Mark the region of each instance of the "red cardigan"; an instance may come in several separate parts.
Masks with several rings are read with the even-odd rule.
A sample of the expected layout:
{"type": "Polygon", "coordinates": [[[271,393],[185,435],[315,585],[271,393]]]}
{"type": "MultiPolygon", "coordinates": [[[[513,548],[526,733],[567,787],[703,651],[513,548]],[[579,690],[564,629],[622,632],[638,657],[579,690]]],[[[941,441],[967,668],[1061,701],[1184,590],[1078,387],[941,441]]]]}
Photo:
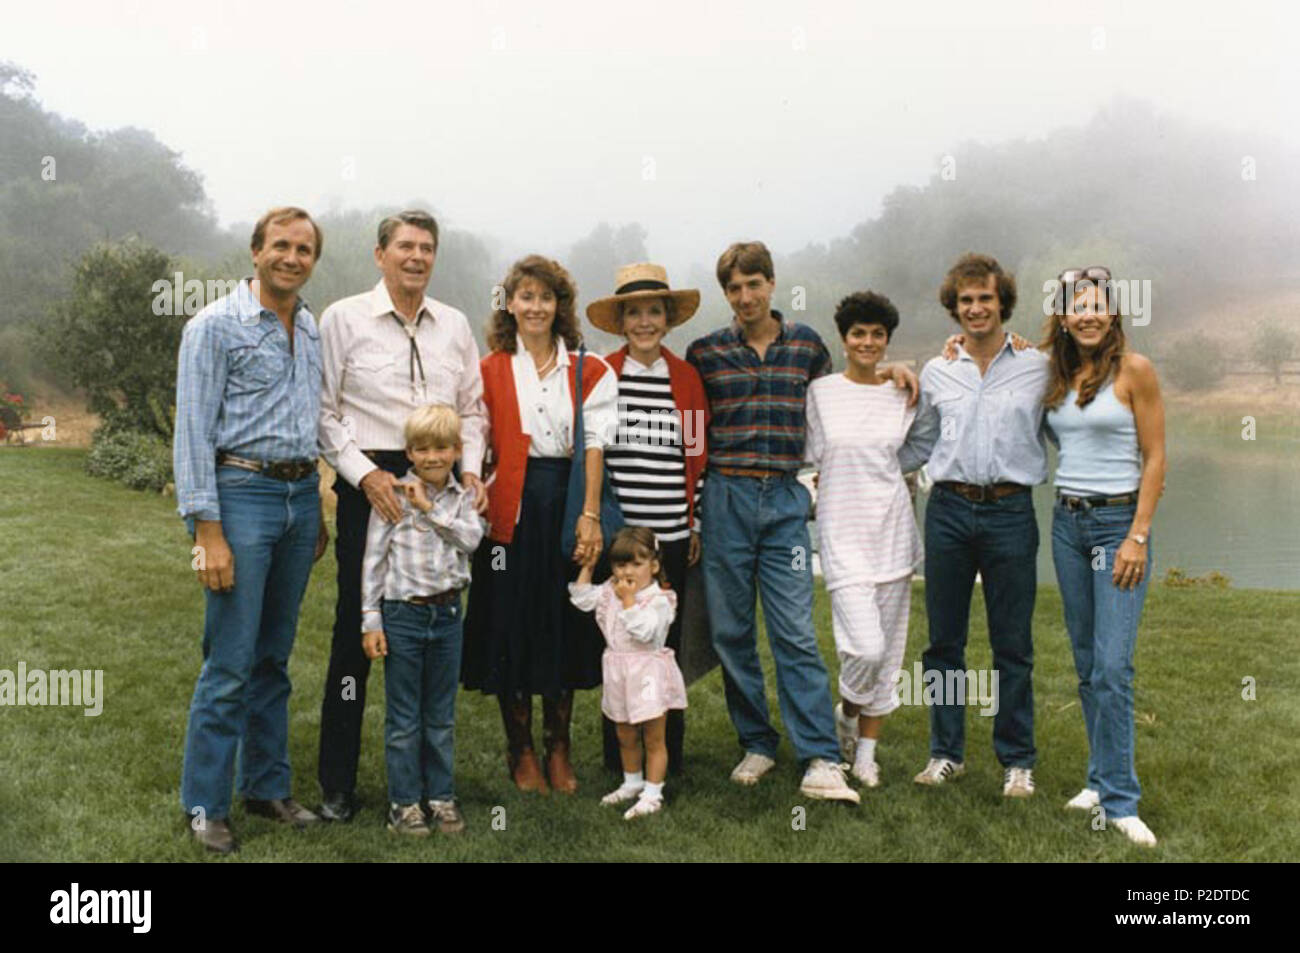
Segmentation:
{"type": "MultiPolygon", "coordinates": [[[[707,464],[707,436],[709,417],[709,404],[701,378],[694,367],[665,348],[660,349],[668,367],[671,393],[677,410],[683,415],[683,426],[687,414],[695,410],[701,414],[693,419],[702,423],[696,436],[700,451],[699,455],[685,455],[686,490],[688,505],[688,523],[693,523],[696,485],[707,464]]],[[[605,360],[619,377],[630,349],[626,346],[606,356],[605,360]]]]}
{"type": "MultiPolygon", "coordinates": [[[[481,360],[480,366],[484,387],[484,400],[488,411],[491,431],[489,444],[495,464],[494,476],[488,490],[489,539],[510,544],[519,512],[531,438],[522,432],[512,366],[513,354],[503,351],[493,351],[481,360]]],[[[582,401],[586,400],[594,387],[606,371],[606,366],[596,357],[589,355],[585,359],[582,401]]],[[[568,370],[570,394],[576,391],[577,352],[572,352],[568,370]]]]}

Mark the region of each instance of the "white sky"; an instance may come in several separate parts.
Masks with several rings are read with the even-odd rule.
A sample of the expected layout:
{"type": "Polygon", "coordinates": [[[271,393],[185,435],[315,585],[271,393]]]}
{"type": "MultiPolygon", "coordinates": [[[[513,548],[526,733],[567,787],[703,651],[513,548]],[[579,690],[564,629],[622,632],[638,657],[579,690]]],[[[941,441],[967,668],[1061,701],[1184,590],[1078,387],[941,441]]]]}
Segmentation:
{"type": "Polygon", "coordinates": [[[7,4],[0,36],[0,55],[37,73],[37,96],[47,107],[98,129],[134,124],[151,130],[202,174],[221,221],[250,220],[271,204],[293,203],[319,210],[423,199],[449,224],[494,236],[509,247],[557,254],[599,221],[644,223],[650,252],[680,274],[691,261],[708,263],[732,239],[761,238],[781,252],[837,237],[877,212],[880,198],[898,184],[922,184],[962,142],[1038,137],[1059,126],[1079,124],[1117,95],[1150,100],[1159,110],[1220,123],[1247,146],[1263,134],[1296,143],[1297,17],[1285,3],[1162,2],[746,3],[539,3],[181,2],[62,2],[7,4]]]}

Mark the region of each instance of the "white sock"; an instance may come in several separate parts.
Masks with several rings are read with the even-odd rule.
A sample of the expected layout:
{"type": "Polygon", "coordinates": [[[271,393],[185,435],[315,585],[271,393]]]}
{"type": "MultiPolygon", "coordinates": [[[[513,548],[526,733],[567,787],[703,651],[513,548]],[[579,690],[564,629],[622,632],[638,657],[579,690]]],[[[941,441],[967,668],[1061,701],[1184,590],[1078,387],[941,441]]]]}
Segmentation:
{"type": "Polygon", "coordinates": [[[647,782],[644,787],[642,793],[642,797],[654,799],[660,799],[662,796],[663,782],[657,783],[651,783],[647,782]]]}
{"type": "Polygon", "coordinates": [[[877,739],[865,738],[860,737],[857,742],[856,751],[856,759],[860,760],[875,761],[874,757],[877,739]]]}
{"type": "Polygon", "coordinates": [[[625,770],[624,775],[623,787],[628,788],[643,787],[643,776],[642,772],[626,772],[625,770]]]}

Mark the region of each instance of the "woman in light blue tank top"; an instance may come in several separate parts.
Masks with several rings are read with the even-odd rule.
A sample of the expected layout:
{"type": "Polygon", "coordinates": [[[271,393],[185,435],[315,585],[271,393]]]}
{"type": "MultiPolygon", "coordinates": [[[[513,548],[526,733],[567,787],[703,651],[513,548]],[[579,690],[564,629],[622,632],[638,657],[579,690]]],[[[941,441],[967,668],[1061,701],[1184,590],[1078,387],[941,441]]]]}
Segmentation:
{"type": "Polygon", "coordinates": [[[1046,418],[1050,434],[1059,447],[1052,539],[1054,562],[1079,684],[1079,693],[1089,746],[1086,786],[1066,806],[1094,812],[1099,805],[1106,820],[1139,845],[1154,846],[1157,840],[1137,812],[1140,789],[1134,765],[1133,659],[1139,620],[1151,569],[1150,530],[1165,476],[1164,411],[1156,376],[1149,359],[1128,351],[1109,270],[1097,267],[1063,271],[1055,310],[1044,347],[1051,359],[1046,418]]]}

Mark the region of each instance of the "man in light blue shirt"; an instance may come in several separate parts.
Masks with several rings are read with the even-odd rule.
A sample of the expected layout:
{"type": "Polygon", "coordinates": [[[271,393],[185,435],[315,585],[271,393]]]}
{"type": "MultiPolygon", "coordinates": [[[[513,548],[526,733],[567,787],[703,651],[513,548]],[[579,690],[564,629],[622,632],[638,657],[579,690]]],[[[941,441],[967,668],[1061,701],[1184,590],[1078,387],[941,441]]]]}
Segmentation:
{"type": "Polygon", "coordinates": [[[256,279],[241,281],[236,291],[204,308],[185,327],[178,359],[174,470],[179,512],[195,536],[194,566],[205,589],[203,662],[189,713],[181,790],[182,804],[197,841],[210,851],[225,854],[237,848],[228,820],[237,753],[239,790],[248,810],[300,828],[319,819],[291,799],[288,751],[288,660],[312,563],[324,552],[316,463],[321,384],[320,344],[314,318],[298,295],[320,257],[321,232],[305,210],[284,206],[270,211],[257,222],[250,244],[256,279]]]}
{"type": "Polygon", "coordinates": [[[995,753],[1004,768],[1004,796],[1025,797],[1033,794],[1032,770],[1035,760],[1032,683],[1033,648],[1031,626],[1036,590],[1036,558],[1039,539],[1031,488],[1046,481],[1048,473],[1042,400],[1048,380],[1047,357],[1035,349],[1016,350],[1003,327],[1017,300],[1014,279],[990,256],[967,254],[948,271],[939,298],[961,327],[964,340],[954,360],[935,357],[922,369],[919,413],[898,458],[905,472],[925,464],[934,483],[925,517],[925,589],[930,643],[923,656],[924,669],[941,673],[945,689],[940,703],[931,706],[931,747],[929,764],[915,778],[916,783],[937,785],[964,772],[964,705],[955,704],[954,689],[963,671],[970,605],[976,573],[981,577],[997,683],[993,736],[995,753]]]}

